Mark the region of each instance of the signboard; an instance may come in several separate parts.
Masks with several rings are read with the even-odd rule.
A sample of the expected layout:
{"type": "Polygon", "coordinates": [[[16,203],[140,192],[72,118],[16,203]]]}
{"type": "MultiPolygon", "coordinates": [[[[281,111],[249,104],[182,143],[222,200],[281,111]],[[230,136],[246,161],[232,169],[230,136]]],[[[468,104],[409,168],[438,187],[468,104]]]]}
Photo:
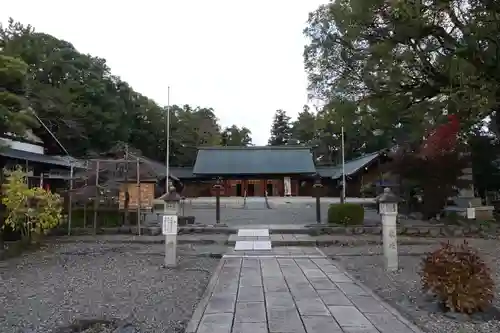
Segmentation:
{"type": "Polygon", "coordinates": [[[137,184],[131,183],[128,184],[124,184],[120,190],[119,197],[119,208],[124,210],[125,202],[125,195],[126,189],[128,186],[129,198],[129,202],[128,209],[134,209],[138,208],[138,203],[142,209],[152,209],[152,202],[154,199],[154,183],[142,183],[138,188],[137,184]]]}
{"type": "Polygon", "coordinates": [[[163,217],[162,230],[163,235],[177,235],[178,216],[174,215],[164,215],[163,217]]]}
{"type": "Polygon", "coordinates": [[[467,219],[475,219],[475,208],[467,208],[467,219]]]}

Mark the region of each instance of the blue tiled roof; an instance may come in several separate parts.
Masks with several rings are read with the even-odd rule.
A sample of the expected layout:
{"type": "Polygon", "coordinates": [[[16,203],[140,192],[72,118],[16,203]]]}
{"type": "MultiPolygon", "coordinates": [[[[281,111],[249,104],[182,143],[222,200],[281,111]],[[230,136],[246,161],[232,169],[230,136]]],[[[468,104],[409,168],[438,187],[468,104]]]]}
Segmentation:
{"type": "MultiPolygon", "coordinates": [[[[347,161],[345,162],[344,167],[346,176],[350,176],[356,173],[361,169],[368,165],[377,159],[381,154],[381,152],[374,153],[368,154],[353,160],[347,161]]],[[[316,167],[317,171],[321,177],[335,179],[339,179],[342,175],[342,165],[336,165],[334,166],[320,166],[316,167]]]]}
{"type": "Polygon", "coordinates": [[[79,167],[83,167],[83,163],[76,159],[70,157],[60,156],[53,156],[41,154],[15,149],[8,147],[0,147],[0,155],[6,157],[14,159],[23,160],[40,163],[54,165],[59,166],[70,167],[72,162],[74,166],[79,167]]]}
{"type": "Polygon", "coordinates": [[[295,146],[268,146],[256,147],[205,147],[198,150],[196,161],[193,171],[194,175],[255,175],[288,174],[316,174],[316,169],[313,162],[311,153],[309,147],[295,146]]]}

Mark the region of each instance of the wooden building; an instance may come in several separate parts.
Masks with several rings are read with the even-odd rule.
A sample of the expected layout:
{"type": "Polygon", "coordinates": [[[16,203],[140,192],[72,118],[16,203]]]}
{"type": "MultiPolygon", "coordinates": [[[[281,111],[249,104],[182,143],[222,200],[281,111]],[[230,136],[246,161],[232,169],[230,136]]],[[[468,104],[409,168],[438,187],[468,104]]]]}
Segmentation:
{"type": "MultiPolygon", "coordinates": [[[[196,162],[194,167],[171,167],[171,174],[179,178],[183,185],[182,195],[186,197],[203,197],[216,195],[213,188],[216,178],[220,178],[222,187],[221,196],[287,196],[285,186],[288,177],[290,186],[288,195],[295,196],[310,196],[314,195],[313,185],[319,175],[323,186],[322,195],[334,197],[340,196],[341,191],[342,165],[324,166],[315,166],[309,148],[300,146],[288,146],[282,147],[266,146],[264,147],[212,147],[199,149],[196,162]]],[[[382,178],[381,166],[389,159],[385,151],[381,151],[366,155],[350,161],[346,161],[344,166],[347,186],[346,195],[352,197],[363,197],[362,189],[373,183],[373,188],[382,178]]]]}
{"type": "Polygon", "coordinates": [[[272,146],[256,147],[251,147],[207,147],[199,149],[195,165],[192,172],[194,176],[206,179],[220,178],[222,182],[222,195],[227,196],[274,196],[298,195],[298,188],[299,180],[305,177],[313,177],[316,171],[309,148],[300,146],[272,146]]]}

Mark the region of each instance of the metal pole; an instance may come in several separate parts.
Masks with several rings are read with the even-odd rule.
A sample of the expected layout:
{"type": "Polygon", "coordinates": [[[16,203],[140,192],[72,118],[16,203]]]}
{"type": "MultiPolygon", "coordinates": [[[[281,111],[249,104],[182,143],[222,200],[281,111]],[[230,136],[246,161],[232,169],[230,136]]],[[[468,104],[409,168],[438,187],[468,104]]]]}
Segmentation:
{"type": "Polygon", "coordinates": [[[95,177],[96,175],[95,184],[96,189],[95,193],[93,218],[93,222],[94,234],[97,234],[97,217],[98,209],[100,202],[99,178],[99,172],[100,164],[98,160],[96,163],[96,172],[95,177]]]}
{"type": "Polygon", "coordinates": [[[346,196],[346,186],[345,167],[345,156],[344,137],[344,127],[342,123],[341,130],[341,145],[342,165],[342,202],[345,202],[346,196]]]}
{"type": "MultiPolygon", "coordinates": [[[[125,152],[124,156],[126,161],[125,163],[124,186],[125,186],[124,193],[124,225],[128,227],[130,222],[129,219],[129,206],[130,202],[129,183],[128,177],[129,171],[129,146],[127,142],[125,145],[125,152]]],[[[115,164],[115,169],[116,171],[117,164],[115,164]]]]}
{"type": "Polygon", "coordinates": [[[137,199],[137,220],[138,234],[140,237],[141,233],[141,212],[142,196],[140,178],[140,162],[139,158],[137,158],[136,163],[136,173],[137,199]]]}
{"type": "Polygon", "coordinates": [[[316,221],[317,223],[321,223],[321,204],[320,200],[321,194],[321,188],[323,187],[321,183],[321,179],[319,175],[318,174],[314,185],[313,186],[314,192],[315,190],[316,204],[316,221]]]}
{"type": "Polygon", "coordinates": [[[170,144],[170,86],[168,86],[167,91],[167,104],[166,125],[166,178],[165,183],[166,193],[169,193],[169,166],[170,144]]]}
{"type": "Polygon", "coordinates": [[[72,161],[70,164],[70,188],[68,198],[68,235],[71,235],[72,214],[72,193],[73,187],[74,167],[72,161]]]}

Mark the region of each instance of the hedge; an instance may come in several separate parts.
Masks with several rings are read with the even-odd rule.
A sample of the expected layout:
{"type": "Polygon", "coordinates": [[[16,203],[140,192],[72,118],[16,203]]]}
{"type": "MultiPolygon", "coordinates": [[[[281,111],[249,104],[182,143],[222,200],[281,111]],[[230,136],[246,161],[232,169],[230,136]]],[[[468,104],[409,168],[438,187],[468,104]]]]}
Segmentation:
{"type": "Polygon", "coordinates": [[[328,223],[334,224],[349,225],[359,225],[363,224],[364,218],[364,208],[362,205],[353,203],[344,203],[342,204],[333,204],[329,206],[328,213],[328,223]]]}

